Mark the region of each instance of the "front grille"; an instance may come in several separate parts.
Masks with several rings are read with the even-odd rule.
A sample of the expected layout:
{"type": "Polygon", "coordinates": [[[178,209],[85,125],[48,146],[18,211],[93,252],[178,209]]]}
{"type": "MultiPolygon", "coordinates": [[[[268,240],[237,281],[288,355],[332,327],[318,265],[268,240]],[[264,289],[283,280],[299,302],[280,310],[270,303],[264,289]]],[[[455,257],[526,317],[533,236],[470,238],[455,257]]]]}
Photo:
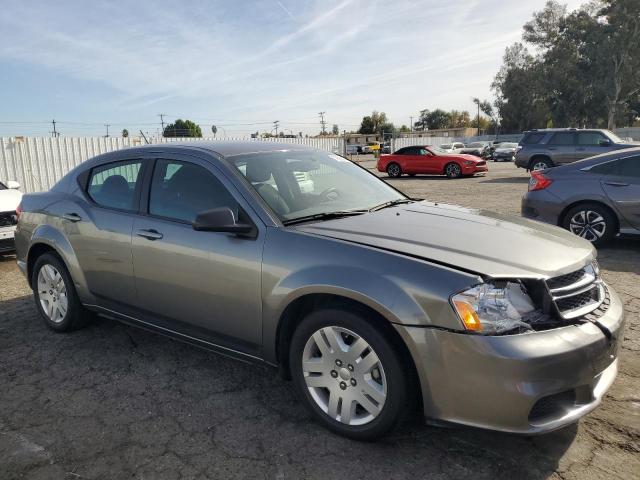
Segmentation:
{"type": "Polygon", "coordinates": [[[553,289],[568,286],[580,280],[584,275],[584,269],[580,269],[580,270],[564,275],[552,278],[547,281],[547,284],[550,289],[553,289]]]}
{"type": "Polygon", "coordinates": [[[479,166],[484,166],[486,165],[486,161],[480,161],[479,163],[478,161],[476,165],[479,166]]]}
{"type": "Polygon", "coordinates": [[[606,290],[599,276],[597,265],[593,263],[577,271],[549,279],[546,283],[553,303],[557,310],[559,315],[565,320],[572,319],[586,315],[599,308],[606,296],[606,290]]]}
{"type": "Polygon", "coordinates": [[[15,226],[18,222],[16,212],[10,212],[12,211],[8,212],[0,212],[0,227],[15,226]]]}

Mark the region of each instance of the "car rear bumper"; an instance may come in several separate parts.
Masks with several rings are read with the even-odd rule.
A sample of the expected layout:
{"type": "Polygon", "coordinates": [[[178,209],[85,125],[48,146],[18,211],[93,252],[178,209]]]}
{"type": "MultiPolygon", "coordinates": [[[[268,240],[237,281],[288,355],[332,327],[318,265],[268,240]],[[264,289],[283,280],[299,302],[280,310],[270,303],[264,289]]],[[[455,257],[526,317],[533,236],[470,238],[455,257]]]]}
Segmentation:
{"type": "Polygon", "coordinates": [[[521,214],[523,217],[555,225],[559,225],[561,221],[561,216],[565,206],[563,202],[547,189],[528,192],[523,195],[521,203],[521,214]]]}
{"type": "Polygon", "coordinates": [[[12,251],[15,250],[15,245],[14,238],[16,226],[11,226],[9,227],[0,227],[0,252],[12,251]]]}
{"type": "Polygon", "coordinates": [[[617,350],[623,327],[624,317],[621,301],[614,291],[610,290],[611,303],[607,311],[597,320],[601,327],[591,322],[525,334],[498,336],[485,336],[451,332],[438,329],[395,325],[407,343],[416,365],[421,384],[425,418],[513,433],[536,434],[551,431],[575,422],[581,417],[596,408],[618,373],[617,350]]]}

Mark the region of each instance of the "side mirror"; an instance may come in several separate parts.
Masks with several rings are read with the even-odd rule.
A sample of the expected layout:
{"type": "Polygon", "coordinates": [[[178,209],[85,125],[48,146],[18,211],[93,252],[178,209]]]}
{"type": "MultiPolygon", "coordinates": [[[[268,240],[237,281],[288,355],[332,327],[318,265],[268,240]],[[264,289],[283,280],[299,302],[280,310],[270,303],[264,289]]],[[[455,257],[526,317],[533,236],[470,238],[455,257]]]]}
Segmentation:
{"type": "Polygon", "coordinates": [[[194,230],[198,231],[221,232],[226,232],[235,234],[240,236],[244,236],[254,238],[257,236],[257,229],[253,224],[237,223],[234,215],[231,209],[226,207],[204,211],[199,213],[192,225],[194,230]]]}
{"type": "Polygon", "coordinates": [[[609,146],[611,145],[611,141],[607,139],[602,139],[600,140],[599,141],[599,146],[609,146]]]}
{"type": "Polygon", "coordinates": [[[7,184],[7,188],[10,189],[16,189],[16,190],[20,188],[20,183],[19,183],[16,181],[8,181],[7,184]]]}

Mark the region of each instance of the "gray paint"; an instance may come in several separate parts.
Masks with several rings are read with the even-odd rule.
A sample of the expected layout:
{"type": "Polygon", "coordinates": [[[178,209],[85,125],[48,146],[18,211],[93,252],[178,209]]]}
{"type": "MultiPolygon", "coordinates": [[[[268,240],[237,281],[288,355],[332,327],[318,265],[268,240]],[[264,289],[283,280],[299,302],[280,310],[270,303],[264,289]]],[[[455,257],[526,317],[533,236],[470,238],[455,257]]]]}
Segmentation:
{"type": "Polygon", "coordinates": [[[624,318],[619,298],[611,291],[611,307],[600,321],[614,334],[611,343],[595,324],[558,328],[543,332],[495,337],[466,334],[449,303],[450,296],[491,277],[546,278],[581,268],[596,256],[590,244],[554,227],[480,211],[422,202],[343,219],[284,227],[239,174],[220,156],[247,153],[247,148],[282,149],[281,145],[251,143],[216,147],[216,152],[199,145],[153,146],[102,155],[73,171],[49,193],[25,196],[16,238],[19,265],[25,270],[32,246],[41,242],[56,250],[68,266],[83,304],[126,322],[153,329],[241,359],[277,364],[276,343],[280,319],[288,304],[306,295],[322,293],[345,297],[370,307],[394,326],[410,352],[419,375],[427,417],[509,431],[533,433],[553,429],[578,418],[599,403],[599,396],[561,421],[544,426],[527,424],[528,409],[535,399],[587,381],[609,366],[607,382],[615,375],[616,340],[624,318]],[[121,214],[93,206],[81,191],[75,178],[87,169],[106,162],[123,159],[124,152],[128,158],[180,157],[204,165],[224,183],[258,227],[257,239],[245,239],[222,233],[198,232],[181,223],[155,219],[142,214],[121,214]],[[163,239],[151,241],[133,235],[139,227],[162,230],[163,239]],[[83,219],[75,223],[62,219],[71,210],[83,219]],[[517,393],[522,385],[531,387],[523,395],[517,393]]]}

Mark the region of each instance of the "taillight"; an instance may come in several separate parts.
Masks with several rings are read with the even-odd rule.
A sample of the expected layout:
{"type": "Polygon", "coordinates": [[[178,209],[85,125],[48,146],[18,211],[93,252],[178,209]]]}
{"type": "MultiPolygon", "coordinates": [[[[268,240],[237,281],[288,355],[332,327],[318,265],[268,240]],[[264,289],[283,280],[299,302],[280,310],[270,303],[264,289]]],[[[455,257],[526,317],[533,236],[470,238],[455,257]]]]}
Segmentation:
{"type": "Polygon", "coordinates": [[[16,209],[16,218],[18,221],[22,212],[22,209],[21,204],[19,204],[16,209]]]}
{"type": "Polygon", "coordinates": [[[541,190],[546,188],[554,182],[543,173],[539,171],[531,171],[531,177],[529,181],[528,191],[532,191],[541,190]]]}

